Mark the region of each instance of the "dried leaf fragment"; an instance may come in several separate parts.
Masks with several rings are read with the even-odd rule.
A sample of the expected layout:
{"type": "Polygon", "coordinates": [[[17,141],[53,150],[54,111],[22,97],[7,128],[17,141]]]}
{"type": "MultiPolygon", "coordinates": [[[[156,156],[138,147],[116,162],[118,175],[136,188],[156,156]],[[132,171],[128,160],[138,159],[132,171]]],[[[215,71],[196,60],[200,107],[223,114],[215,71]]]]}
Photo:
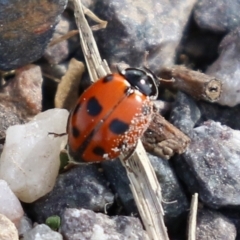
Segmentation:
{"type": "Polygon", "coordinates": [[[189,144],[190,142],[190,138],[183,133],[173,125],[167,121],[159,114],[155,113],[149,127],[142,137],[142,141],[144,146],[146,150],[156,155],[165,159],[169,159],[171,157],[176,153],[180,154],[184,152],[189,144]]]}
{"type": "Polygon", "coordinates": [[[73,58],[70,62],[69,65],[68,69],[66,73],[62,78],[60,83],[59,83],[55,97],[55,107],[58,108],[64,108],[70,111],[73,107],[77,101],[78,97],[78,89],[80,81],[82,77],[82,75],[85,70],[84,63],[80,62],[73,58]]]}

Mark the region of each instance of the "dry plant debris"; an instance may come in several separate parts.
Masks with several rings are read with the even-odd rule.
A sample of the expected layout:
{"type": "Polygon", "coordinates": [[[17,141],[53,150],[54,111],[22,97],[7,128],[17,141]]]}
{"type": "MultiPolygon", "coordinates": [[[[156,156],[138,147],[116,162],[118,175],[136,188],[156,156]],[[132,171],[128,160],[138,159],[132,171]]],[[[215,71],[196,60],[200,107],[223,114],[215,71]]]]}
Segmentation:
{"type": "Polygon", "coordinates": [[[62,78],[60,83],[58,84],[57,91],[55,97],[55,107],[58,108],[64,108],[70,111],[74,106],[77,101],[78,97],[78,89],[83,72],[84,74],[85,69],[84,64],[80,62],[75,59],[71,59],[69,63],[68,69],[66,73],[62,78]]]}
{"type": "Polygon", "coordinates": [[[172,85],[182,91],[187,93],[193,97],[198,100],[205,100],[211,102],[215,102],[220,98],[222,90],[222,84],[220,80],[216,79],[216,78],[200,72],[189,69],[183,66],[178,66],[176,65],[170,68],[164,68],[161,70],[161,74],[163,78],[172,79],[172,85]]]}

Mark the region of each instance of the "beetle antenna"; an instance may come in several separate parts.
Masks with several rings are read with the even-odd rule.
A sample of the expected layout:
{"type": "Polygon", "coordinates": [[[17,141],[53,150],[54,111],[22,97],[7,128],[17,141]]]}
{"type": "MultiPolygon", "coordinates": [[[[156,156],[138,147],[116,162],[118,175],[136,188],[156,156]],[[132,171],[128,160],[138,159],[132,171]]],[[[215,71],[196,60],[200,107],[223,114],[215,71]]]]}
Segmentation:
{"type": "Polygon", "coordinates": [[[148,59],[149,53],[149,51],[145,51],[144,54],[143,63],[143,67],[147,69],[149,69],[148,59]]]}
{"type": "Polygon", "coordinates": [[[159,81],[160,82],[173,83],[176,81],[175,78],[172,77],[171,79],[166,79],[157,77],[157,78],[159,81]]]}

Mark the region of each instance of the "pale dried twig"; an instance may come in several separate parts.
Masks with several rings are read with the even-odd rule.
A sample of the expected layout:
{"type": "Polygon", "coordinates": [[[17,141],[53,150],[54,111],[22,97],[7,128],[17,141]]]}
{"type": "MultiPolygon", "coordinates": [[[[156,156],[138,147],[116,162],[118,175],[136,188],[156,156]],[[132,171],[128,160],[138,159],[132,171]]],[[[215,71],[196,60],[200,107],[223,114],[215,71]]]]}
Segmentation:
{"type": "Polygon", "coordinates": [[[75,10],[74,10],[76,21],[77,26],[78,26],[80,38],[81,40],[80,42],[87,66],[91,81],[93,82],[100,78],[100,77],[105,76],[109,73],[110,73],[109,68],[106,67],[106,63],[101,59],[96,43],[93,36],[92,32],[84,15],[83,9],[80,1],[75,0],[74,2],[74,6],[75,10]]]}
{"type": "Polygon", "coordinates": [[[149,238],[155,240],[165,240],[169,239],[167,234],[167,230],[164,224],[163,216],[164,212],[162,206],[162,201],[161,188],[157,179],[156,175],[147,155],[145,150],[140,140],[139,139],[138,145],[132,157],[131,157],[125,161],[123,156],[120,157],[122,163],[125,167],[131,184],[130,187],[134,197],[137,206],[141,217],[148,234],[149,238]]]}
{"type": "Polygon", "coordinates": [[[189,218],[188,233],[188,240],[196,240],[196,230],[197,218],[198,202],[198,193],[195,193],[192,197],[191,205],[190,210],[189,218]]]}
{"type": "Polygon", "coordinates": [[[59,43],[69,39],[70,38],[74,36],[80,32],[77,30],[72,30],[70,31],[66,34],[62,36],[52,40],[49,44],[48,46],[51,47],[59,43]]]}

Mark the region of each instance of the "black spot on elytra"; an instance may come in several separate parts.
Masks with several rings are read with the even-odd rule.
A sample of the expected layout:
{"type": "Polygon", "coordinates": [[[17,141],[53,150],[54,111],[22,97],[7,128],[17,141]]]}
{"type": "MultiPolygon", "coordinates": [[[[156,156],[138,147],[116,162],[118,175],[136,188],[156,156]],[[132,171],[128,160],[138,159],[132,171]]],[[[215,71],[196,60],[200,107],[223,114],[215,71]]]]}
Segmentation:
{"type": "Polygon", "coordinates": [[[111,131],[115,134],[119,135],[125,133],[129,128],[129,124],[126,123],[118,119],[113,119],[115,120],[112,120],[109,127],[111,131]]]}
{"type": "Polygon", "coordinates": [[[104,149],[102,147],[98,146],[96,147],[94,147],[93,152],[95,155],[102,156],[106,153],[104,149]]]}
{"type": "Polygon", "coordinates": [[[78,138],[80,136],[80,132],[76,127],[72,127],[72,134],[74,138],[78,138]]]}
{"type": "Polygon", "coordinates": [[[87,103],[87,110],[88,114],[92,116],[96,116],[101,113],[102,109],[102,107],[98,100],[94,97],[93,97],[89,99],[87,103]]]}
{"type": "Polygon", "coordinates": [[[81,104],[79,102],[75,107],[73,113],[73,115],[77,114],[78,111],[81,106],[81,104]]]}
{"type": "Polygon", "coordinates": [[[144,105],[142,108],[142,112],[144,116],[146,116],[150,115],[152,110],[151,106],[144,105]]]}
{"type": "Polygon", "coordinates": [[[106,83],[112,81],[114,78],[115,77],[111,74],[107,75],[107,76],[103,78],[103,83],[106,83]]]}

